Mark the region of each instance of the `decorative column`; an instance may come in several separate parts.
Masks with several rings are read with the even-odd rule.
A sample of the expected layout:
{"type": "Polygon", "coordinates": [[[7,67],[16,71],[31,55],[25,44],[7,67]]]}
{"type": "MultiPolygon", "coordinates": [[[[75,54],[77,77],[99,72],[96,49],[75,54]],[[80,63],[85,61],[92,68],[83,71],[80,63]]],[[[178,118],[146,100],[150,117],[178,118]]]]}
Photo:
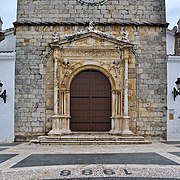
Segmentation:
{"type": "Polygon", "coordinates": [[[55,58],[54,61],[54,114],[57,115],[58,113],[58,90],[59,90],[58,86],[57,71],[57,58],[55,58]]]}
{"type": "Polygon", "coordinates": [[[113,91],[112,96],[112,111],[111,126],[110,134],[112,134],[117,135],[122,134],[122,129],[121,131],[122,125],[121,110],[120,111],[121,107],[121,100],[120,96],[121,94],[119,90],[115,90],[117,91],[113,91]]]}
{"type": "Polygon", "coordinates": [[[128,60],[126,57],[125,62],[125,71],[124,75],[125,73],[124,78],[124,117],[129,117],[128,114],[128,60]]]}
{"type": "Polygon", "coordinates": [[[69,120],[70,118],[66,115],[67,97],[67,93],[65,92],[61,92],[61,98],[60,96],[61,104],[61,109],[59,113],[59,106],[60,102],[58,97],[59,95],[59,83],[57,75],[58,67],[58,63],[57,58],[54,58],[54,115],[51,117],[52,121],[52,130],[47,134],[50,135],[58,135],[69,134],[72,132],[69,129],[69,120]]]}
{"type": "Polygon", "coordinates": [[[122,134],[125,135],[129,135],[133,134],[132,131],[129,130],[129,121],[128,106],[128,68],[129,56],[129,52],[127,48],[124,51],[125,68],[124,77],[124,112],[122,126],[122,134]]]}

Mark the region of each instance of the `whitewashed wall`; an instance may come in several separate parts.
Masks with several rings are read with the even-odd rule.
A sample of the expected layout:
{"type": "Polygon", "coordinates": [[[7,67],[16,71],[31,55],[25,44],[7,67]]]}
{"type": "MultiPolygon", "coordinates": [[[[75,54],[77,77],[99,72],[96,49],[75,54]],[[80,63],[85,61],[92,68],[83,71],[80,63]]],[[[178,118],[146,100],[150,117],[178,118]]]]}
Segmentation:
{"type": "Polygon", "coordinates": [[[0,143],[11,142],[15,141],[14,140],[14,89],[15,61],[15,53],[0,53],[0,79],[3,84],[3,90],[6,89],[7,91],[7,101],[5,105],[2,98],[0,98],[0,143]]]}
{"type": "Polygon", "coordinates": [[[171,55],[169,54],[173,55],[175,52],[175,32],[171,30],[167,29],[166,32],[166,43],[167,55],[171,55]]]}
{"type": "Polygon", "coordinates": [[[169,56],[168,58],[167,73],[168,89],[167,100],[168,110],[167,129],[167,140],[180,140],[180,95],[176,97],[176,98],[175,102],[173,96],[172,92],[174,87],[176,87],[175,80],[176,82],[177,78],[180,78],[180,56],[169,56]],[[172,118],[169,118],[169,114],[172,114],[172,112],[174,116],[173,120],[169,120],[172,118]]]}

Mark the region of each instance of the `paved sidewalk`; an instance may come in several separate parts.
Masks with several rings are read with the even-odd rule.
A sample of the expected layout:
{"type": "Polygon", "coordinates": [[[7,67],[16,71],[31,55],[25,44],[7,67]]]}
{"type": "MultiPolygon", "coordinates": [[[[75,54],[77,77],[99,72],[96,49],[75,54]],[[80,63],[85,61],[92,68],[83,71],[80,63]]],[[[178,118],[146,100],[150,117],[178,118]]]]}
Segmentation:
{"type": "Polygon", "coordinates": [[[18,144],[0,144],[0,180],[50,180],[60,179],[79,180],[120,180],[118,179],[127,180],[166,180],[180,179],[180,142],[153,142],[152,144],[144,145],[38,145],[26,143],[18,144]]]}

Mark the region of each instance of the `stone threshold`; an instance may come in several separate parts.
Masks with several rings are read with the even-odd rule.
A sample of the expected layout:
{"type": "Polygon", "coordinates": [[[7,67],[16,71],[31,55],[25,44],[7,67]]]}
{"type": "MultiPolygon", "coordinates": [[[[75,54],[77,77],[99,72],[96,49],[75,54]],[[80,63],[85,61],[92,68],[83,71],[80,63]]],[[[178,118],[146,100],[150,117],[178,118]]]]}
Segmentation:
{"type": "Polygon", "coordinates": [[[55,135],[43,136],[39,136],[38,139],[29,141],[32,143],[39,144],[51,144],[70,145],[92,145],[96,144],[103,145],[109,145],[114,144],[112,145],[118,144],[116,145],[123,144],[151,144],[151,142],[147,140],[142,136],[133,135],[129,135],[125,136],[126,135],[112,135],[108,133],[104,132],[101,133],[97,132],[74,132],[68,135],[55,135]]]}

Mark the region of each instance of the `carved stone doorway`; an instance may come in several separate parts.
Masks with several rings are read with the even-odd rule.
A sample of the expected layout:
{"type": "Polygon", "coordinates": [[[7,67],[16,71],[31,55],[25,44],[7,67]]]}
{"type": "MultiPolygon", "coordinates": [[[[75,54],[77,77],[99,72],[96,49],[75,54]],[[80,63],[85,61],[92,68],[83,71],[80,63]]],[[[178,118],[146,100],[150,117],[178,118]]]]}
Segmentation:
{"type": "Polygon", "coordinates": [[[70,123],[70,130],[73,131],[79,132],[80,131],[87,132],[106,131],[110,131],[111,127],[111,87],[110,83],[107,77],[101,73],[97,71],[93,70],[85,70],[76,75],[73,80],[71,84],[71,88],[70,109],[70,114],[71,118],[70,123]]]}

